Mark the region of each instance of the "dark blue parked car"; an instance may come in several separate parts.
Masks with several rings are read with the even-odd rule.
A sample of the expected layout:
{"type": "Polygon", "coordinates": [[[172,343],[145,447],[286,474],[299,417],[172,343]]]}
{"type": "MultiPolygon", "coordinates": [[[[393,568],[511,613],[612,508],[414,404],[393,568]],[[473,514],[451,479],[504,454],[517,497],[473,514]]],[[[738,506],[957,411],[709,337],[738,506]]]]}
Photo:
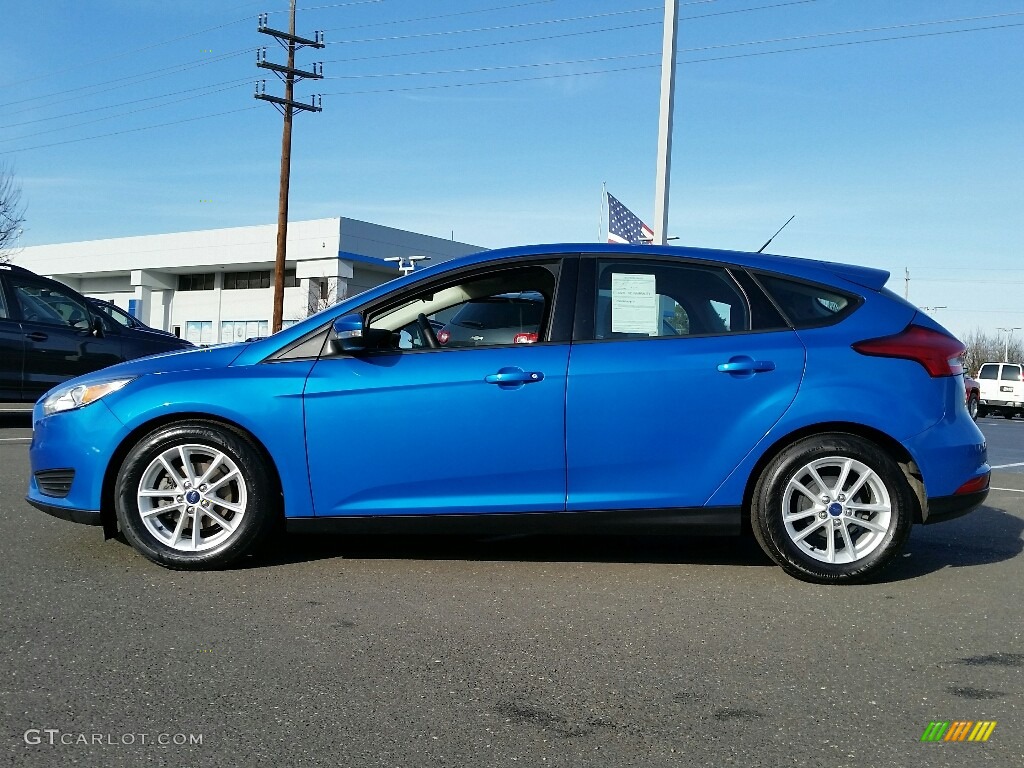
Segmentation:
{"type": "Polygon", "coordinates": [[[753,534],[776,563],[798,578],[829,583],[861,580],[894,559],[916,523],[931,523],[966,513],[985,500],[989,479],[985,441],[964,406],[960,343],[929,317],[883,287],[889,274],[875,269],[758,254],[647,246],[559,245],[493,251],[438,264],[351,298],[265,340],[123,363],[54,388],[35,408],[28,501],[49,513],[121,532],[142,554],[161,565],[184,569],[226,566],[251,551],[284,521],[298,531],[645,531],[753,534]],[[543,298],[536,340],[454,347],[439,345],[436,328],[467,302],[526,292],[543,298]],[[876,394],[879,379],[896,389],[883,408],[876,394]]]}

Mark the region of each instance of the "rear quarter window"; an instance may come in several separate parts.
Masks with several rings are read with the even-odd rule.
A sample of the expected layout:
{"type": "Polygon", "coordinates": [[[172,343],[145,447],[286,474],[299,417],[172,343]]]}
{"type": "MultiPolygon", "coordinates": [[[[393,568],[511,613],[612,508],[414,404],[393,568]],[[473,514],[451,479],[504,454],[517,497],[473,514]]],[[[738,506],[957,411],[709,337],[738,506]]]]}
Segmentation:
{"type": "Polygon", "coordinates": [[[782,312],[795,328],[805,328],[829,325],[835,323],[852,312],[860,303],[859,297],[815,284],[801,282],[766,274],[758,274],[757,278],[782,312]]]}

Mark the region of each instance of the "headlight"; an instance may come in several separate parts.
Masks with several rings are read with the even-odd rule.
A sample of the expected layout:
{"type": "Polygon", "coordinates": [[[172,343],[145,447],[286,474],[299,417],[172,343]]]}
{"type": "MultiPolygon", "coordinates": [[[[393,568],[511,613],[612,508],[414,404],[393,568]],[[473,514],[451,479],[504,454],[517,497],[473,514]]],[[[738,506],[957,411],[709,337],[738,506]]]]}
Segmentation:
{"type": "Polygon", "coordinates": [[[82,384],[67,389],[59,390],[48,397],[43,403],[43,409],[45,416],[82,407],[120,389],[133,380],[132,377],[91,384],[82,384]]]}

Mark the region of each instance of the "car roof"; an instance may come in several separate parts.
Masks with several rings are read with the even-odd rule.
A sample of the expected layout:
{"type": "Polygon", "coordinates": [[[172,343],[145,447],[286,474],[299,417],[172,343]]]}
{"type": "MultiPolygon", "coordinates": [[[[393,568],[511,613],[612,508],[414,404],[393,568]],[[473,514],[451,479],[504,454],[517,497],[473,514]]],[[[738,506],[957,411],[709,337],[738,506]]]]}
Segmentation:
{"type": "Polygon", "coordinates": [[[888,271],[864,266],[772,254],[678,246],[632,245],[608,243],[562,243],[521,246],[479,252],[445,261],[410,273],[415,278],[428,277],[433,274],[441,274],[449,270],[493,260],[578,254],[605,256],[679,258],[716,263],[725,262],[750,269],[780,273],[810,280],[825,280],[837,278],[878,291],[884,286],[890,275],[888,271]]]}

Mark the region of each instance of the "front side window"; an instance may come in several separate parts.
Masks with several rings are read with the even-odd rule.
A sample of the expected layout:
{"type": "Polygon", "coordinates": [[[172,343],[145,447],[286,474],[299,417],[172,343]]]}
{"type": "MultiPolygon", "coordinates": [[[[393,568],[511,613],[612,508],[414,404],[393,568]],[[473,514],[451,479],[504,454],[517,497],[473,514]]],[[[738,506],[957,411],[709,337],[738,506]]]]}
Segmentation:
{"type": "Polygon", "coordinates": [[[986,364],[981,367],[978,378],[981,379],[994,380],[998,379],[999,367],[997,364],[986,364]]]}
{"type": "Polygon", "coordinates": [[[553,265],[532,265],[498,270],[465,278],[457,283],[437,286],[409,297],[398,305],[371,312],[369,319],[369,328],[390,330],[393,335],[392,349],[411,350],[433,348],[431,336],[439,349],[527,344],[545,340],[554,296],[557,268],[553,265]]]}
{"type": "Polygon", "coordinates": [[[725,269],[717,267],[657,261],[624,261],[600,260],[597,267],[597,288],[594,311],[594,339],[609,339],[669,337],[731,333],[749,330],[749,312],[742,294],[725,269]]]}
{"type": "Polygon", "coordinates": [[[22,318],[27,321],[69,326],[85,330],[90,327],[90,313],[84,304],[69,294],[47,284],[25,281],[17,277],[12,277],[11,282],[22,314],[22,318]]]}

